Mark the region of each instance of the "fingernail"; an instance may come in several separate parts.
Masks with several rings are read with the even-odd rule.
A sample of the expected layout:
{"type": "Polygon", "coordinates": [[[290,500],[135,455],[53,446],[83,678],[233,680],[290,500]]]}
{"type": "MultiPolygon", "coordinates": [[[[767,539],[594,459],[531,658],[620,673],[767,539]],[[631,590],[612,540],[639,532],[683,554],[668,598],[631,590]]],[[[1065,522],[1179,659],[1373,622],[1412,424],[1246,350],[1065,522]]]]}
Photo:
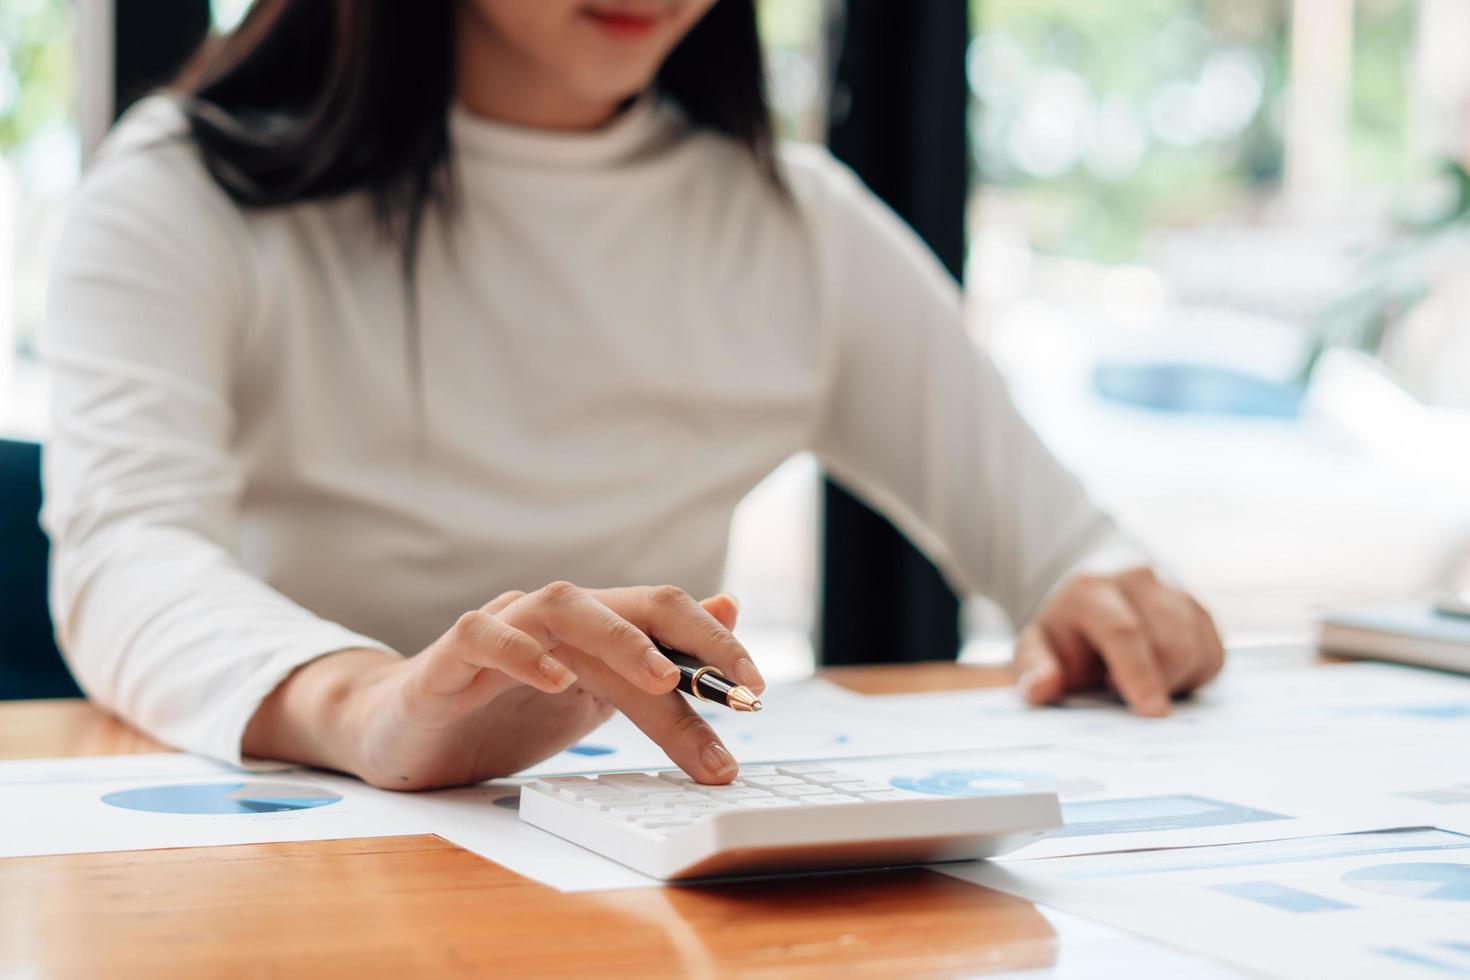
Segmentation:
{"type": "Polygon", "coordinates": [[[538,661],[538,669],[562,690],[569,688],[577,679],[577,675],[565,665],[548,654],[543,654],[538,661]]]}
{"type": "Polygon", "coordinates": [[[1039,672],[1035,667],[1027,670],[1018,676],[1015,683],[1017,688],[1022,691],[1029,693],[1030,689],[1034,685],[1039,672]]]}
{"type": "Polygon", "coordinates": [[[649,647],[644,654],[647,667],[655,679],[663,681],[678,674],[678,668],[655,648],[649,647]]]}
{"type": "Polygon", "coordinates": [[[1017,688],[1025,699],[1032,701],[1036,700],[1048,672],[1044,667],[1036,666],[1023,672],[1016,681],[1017,688]]]}
{"type": "Polygon", "coordinates": [[[739,660],[735,665],[732,672],[735,680],[739,683],[752,689],[759,694],[764,688],[764,681],[758,670],[751,659],[747,657],[739,660]]]}
{"type": "Polygon", "coordinates": [[[711,742],[702,753],[702,759],[711,777],[720,778],[729,775],[738,770],[738,764],[726,749],[719,742],[711,742]]]}

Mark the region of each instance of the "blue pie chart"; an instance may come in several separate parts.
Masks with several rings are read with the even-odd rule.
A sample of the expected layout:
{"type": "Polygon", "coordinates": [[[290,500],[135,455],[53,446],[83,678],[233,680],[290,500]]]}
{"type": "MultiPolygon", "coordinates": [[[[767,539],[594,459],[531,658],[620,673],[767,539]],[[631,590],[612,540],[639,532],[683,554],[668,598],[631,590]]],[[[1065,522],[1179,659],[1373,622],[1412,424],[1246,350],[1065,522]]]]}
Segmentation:
{"type": "Polygon", "coordinates": [[[575,744],[565,751],[577,755],[593,757],[612,754],[618,751],[614,747],[584,742],[575,744]]]}
{"type": "Polygon", "coordinates": [[[179,784],[142,787],[108,793],[101,798],[103,803],[119,808],[146,812],[172,814],[257,814],[312,809],[336,803],[343,799],[340,794],[311,785],[285,782],[256,781],[249,782],[201,784],[179,784]]]}
{"type": "Polygon", "coordinates": [[[1470,902],[1470,865],[1441,863],[1402,863],[1358,868],[1341,876],[1344,883],[1360,890],[1401,897],[1456,902],[1470,902]]]}
{"type": "Polygon", "coordinates": [[[1103,784],[1094,780],[1078,777],[1059,777],[1048,773],[991,769],[948,769],[933,770],[922,776],[907,776],[890,779],[891,784],[898,789],[938,796],[982,796],[1051,791],[1069,797],[1079,797],[1098,792],[1104,788],[1103,784]]]}

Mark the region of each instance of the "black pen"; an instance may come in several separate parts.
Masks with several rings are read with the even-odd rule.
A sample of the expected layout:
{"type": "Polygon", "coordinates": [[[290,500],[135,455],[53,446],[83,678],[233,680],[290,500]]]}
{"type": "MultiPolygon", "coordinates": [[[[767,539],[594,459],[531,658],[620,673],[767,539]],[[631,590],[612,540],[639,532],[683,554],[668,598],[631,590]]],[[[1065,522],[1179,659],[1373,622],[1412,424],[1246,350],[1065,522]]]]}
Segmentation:
{"type": "Polygon", "coordinates": [[[738,712],[754,712],[762,710],[761,702],[748,687],[734,683],[713,666],[706,664],[694,657],[671,648],[654,639],[655,645],[664,656],[677,666],[681,674],[676,689],[696,699],[724,705],[738,712]]]}

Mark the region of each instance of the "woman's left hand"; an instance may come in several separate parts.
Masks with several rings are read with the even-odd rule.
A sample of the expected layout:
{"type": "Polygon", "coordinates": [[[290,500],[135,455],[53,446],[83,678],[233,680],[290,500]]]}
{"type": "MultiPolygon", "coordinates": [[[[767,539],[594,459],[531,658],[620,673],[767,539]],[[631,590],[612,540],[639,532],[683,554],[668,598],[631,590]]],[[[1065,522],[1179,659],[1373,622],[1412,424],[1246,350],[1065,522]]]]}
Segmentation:
{"type": "Polygon", "coordinates": [[[1223,666],[1224,648],[1213,621],[1203,607],[1187,593],[1160,582],[1150,568],[1142,567],[1111,575],[1082,575],[1069,580],[1052,596],[1018,638],[1013,664],[1018,689],[1030,704],[1054,703],[1068,694],[1106,685],[1115,689],[1135,713],[1162,717],[1170,712],[1170,696],[1190,692],[1213,678],[1223,666]]]}

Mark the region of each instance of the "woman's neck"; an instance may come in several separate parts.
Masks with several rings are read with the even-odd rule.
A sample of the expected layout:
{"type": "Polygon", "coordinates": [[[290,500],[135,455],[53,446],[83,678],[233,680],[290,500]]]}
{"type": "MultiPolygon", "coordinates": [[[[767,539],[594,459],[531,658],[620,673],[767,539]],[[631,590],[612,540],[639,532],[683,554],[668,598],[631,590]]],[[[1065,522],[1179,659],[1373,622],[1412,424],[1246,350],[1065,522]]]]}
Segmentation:
{"type": "Polygon", "coordinates": [[[467,8],[473,4],[462,4],[456,36],[456,94],[459,102],[472,113],[493,120],[520,126],[556,130],[588,130],[603,126],[620,112],[624,102],[591,102],[557,84],[543,71],[501,40],[487,24],[467,8]]]}

